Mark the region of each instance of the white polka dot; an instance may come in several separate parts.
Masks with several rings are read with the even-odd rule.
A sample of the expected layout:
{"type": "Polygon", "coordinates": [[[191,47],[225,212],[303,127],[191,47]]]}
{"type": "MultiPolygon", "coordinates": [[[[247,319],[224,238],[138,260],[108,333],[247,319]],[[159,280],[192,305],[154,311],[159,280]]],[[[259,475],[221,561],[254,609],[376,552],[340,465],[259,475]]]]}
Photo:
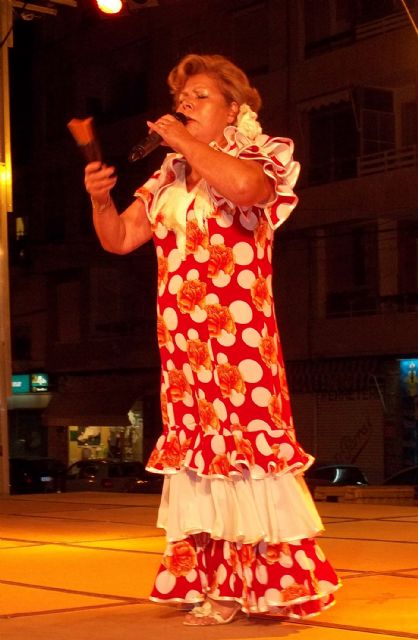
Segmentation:
{"type": "Polygon", "coordinates": [[[182,401],[185,406],[190,407],[194,406],[194,400],[192,396],[188,393],[185,393],[184,397],[183,397],[182,401]]]}
{"type": "Polygon", "coordinates": [[[196,570],[194,569],[193,569],[187,573],[185,577],[187,581],[187,582],[192,583],[196,580],[198,575],[196,570]]]}
{"type": "Polygon", "coordinates": [[[261,341],[261,336],[259,332],[252,328],[246,328],[242,333],[242,338],[244,343],[251,347],[257,348],[259,345],[261,341]]]}
{"type": "Polygon", "coordinates": [[[185,598],[186,602],[193,603],[194,603],[198,602],[202,594],[198,591],[193,589],[186,593],[185,598]]]}
{"type": "Polygon", "coordinates": [[[292,567],[294,563],[292,557],[284,553],[280,553],[279,560],[279,564],[284,567],[288,569],[292,567]]]}
{"type": "Polygon", "coordinates": [[[164,310],[163,314],[163,318],[168,330],[173,331],[177,329],[178,323],[178,317],[175,309],[170,307],[168,307],[164,310]]]}
{"type": "Polygon", "coordinates": [[[269,428],[269,424],[264,421],[259,419],[255,419],[255,420],[250,421],[247,426],[248,431],[252,431],[252,432],[261,430],[262,431],[263,431],[269,428]]]}
{"type": "Polygon", "coordinates": [[[199,381],[203,383],[208,383],[212,379],[213,375],[211,370],[207,369],[200,369],[196,374],[199,381]]]}
{"type": "Polygon", "coordinates": [[[217,246],[216,245],[224,244],[225,241],[223,235],[219,234],[213,234],[211,238],[211,245],[217,246]]]}
{"type": "Polygon", "coordinates": [[[257,216],[252,212],[246,212],[246,214],[241,214],[239,218],[241,224],[244,228],[248,230],[252,230],[257,226],[258,220],[257,216]]]}
{"type": "Polygon", "coordinates": [[[167,594],[172,591],[176,583],[176,577],[172,574],[166,570],[159,573],[155,581],[155,586],[157,590],[160,594],[167,594]]]}
{"type": "Polygon", "coordinates": [[[218,364],[224,364],[228,362],[228,356],[224,353],[221,352],[217,354],[217,358],[216,359],[218,364]]]}
{"type": "Polygon", "coordinates": [[[169,292],[173,295],[176,295],[177,293],[180,289],[183,283],[183,278],[179,275],[174,275],[174,276],[170,278],[169,282],[168,287],[169,292]]]}
{"type": "Polygon", "coordinates": [[[236,263],[243,266],[251,264],[254,258],[254,253],[253,249],[249,243],[245,242],[240,242],[236,244],[235,243],[233,251],[234,257],[236,263]]]}
{"type": "Polygon", "coordinates": [[[253,318],[253,313],[250,305],[243,301],[237,300],[228,305],[235,322],[239,324],[246,324],[250,322],[253,318]]]}
{"type": "Polygon", "coordinates": [[[290,444],[284,443],[280,445],[280,457],[285,459],[286,460],[290,460],[294,455],[294,449],[290,444]]]}
{"type": "Polygon", "coordinates": [[[267,389],[263,387],[257,387],[252,390],[251,397],[254,403],[255,404],[260,407],[267,407],[271,398],[271,392],[267,389]]]}
{"type": "Polygon", "coordinates": [[[220,345],[227,347],[232,346],[236,341],[236,337],[233,333],[228,333],[223,329],[222,328],[221,335],[217,337],[217,340],[220,345]]]}
{"type": "Polygon", "coordinates": [[[268,580],[268,572],[266,566],[261,564],[257,564],[255,574],[259,583],[263,584],[267,584],[268,580]]]}
{"type": "Polygon", "coordinates": [[[215,399],[213,403],[213,404],[216,414],[221,421],[225,421],[227,417],[227,412],[225,404],[219,399],[215,399]]]}
{"type": "Polygon", "coordinates": [[[187,335],[188,339],[190,340],[199,339],[199,334],[197,330],[195,329],[189,329],[187,335]]]}
{"type": "Polygon", "coordinates": [[[239,424],[240,420],[238,414],[234,413],[231,413],[230,416],[230,420],[231,424],[239,424]]]}
{"type": "Polygon", "coordinates": [[[187,274],[186,279],[189,281],[198,280],[200,275],[198,270],[194,269],[191,269],[187,274]]]}
{"type": "Polygon", "coordinates": [[[280,584],[283,589],[284,589],[293,585],[294,585],[295,581],[293,577],[290,575],[284,575],[280,580],[280,584]]]}
{"type": "Polygon", "coordinates": [[[258,364],[255,360],[249,359],[245,359],[240,362],[238,366],[240,372],[246,382],[253,383],[259,382],[263,376],[263,370],[260,364],[258,364]]]}
{"type": "Polygon", "coordinates": [[[195,309],[190,313],[190,316],[194,322],[201,323],[205,321],[207,317],[207,313],[205,309],[201,309],[200,307],[196,306],[195,305],[195,309]]]}
{"type": "Polygon", "coordinates": [[[196,422],[194,416],[191,414],[184,414],[182,422],[183,422],[184,426],[185,426],[189,428],[193,428],[196,424],[196,422]]]}
{"type": "Polygon", "coordinates": [[[236,579],[234,574],[230,574],[229,585],[232,592],[234,592],[235,584],[236,579]]]}
{"type": "Polygon", "coordinates": [[[264,596],[267,604],[270,605],[274,605],[282,601],[282,597],[280,591],[274,588],[270,588],[265,591],[265,592],[264,596]]]}
{"type": "Polygon", "coordinates": [[[175,342],[177,346],[181,351],[186,352],[187,350],[187,342],[185,337],[183,334],[177,333],[175,336],[175,342]]]}
{"type": "Polygon", "coordinates": [[[268,260],[271,264],[272,256],[272,248],[270,244],[267,248],[267,252],[268,260]]]}
{"type": "Polygon", "coordinates": [[[174,424],[175,424],[174,410],[173,405],[171,402],[168,402],[167,405],[167,412],[169,424],[173,425],[174,424]]]}
{"type": "Polygon", "coordinates": [[[336,588],[335,584],[325,580],[319,580],[318,582],[320,589],[321,593],[332,593],[336,588]]]}
{"type": "Polygon", "coordinates": [[[196,262],[201,263],[206,263],[209,259],[210,255],[208,249],[205,249],[201,246],[199,246],[197,250],[194,254],[194,258],[196,262]]]}
{"type": "Polygon", "coordinates": [[[296,561],[302,569],[309,571],[314,571],[315,569],[315,564],[311,559],[307,557],[306,553],[302,550],[298,550],[295,554],[295,557],[294,555],[296,561]]]}
{"type": "Polygon", "coordinates": [[[221,271],[216,277],[212,278],[212,281],[214,285],[220,288],[221,288],[225,287],[229,285],[231,280],[231,276],[221,271]]]}
{"type": "Polygon", "coordinates": [[[223,211],[221,216],[217,217],[217,222],[218,226],[222,228],[226,228],[230,227],[233,223],[234,217],[235,216],[227,214],[223,211]]]}
{"type": "Polygon", "coordinates": [[[267,441],[264,433],[262,433],[257,436],[256,441],[256,446],[258,450],[261,454],[266,456],[271,455],[271,447],[268,443],[267,441]]]}
{"type": "Polygon", "coordinates": [[[191,364],[185,363],[183,366],[183,371],[189,383],[192,384],[194,383],[194,378],[192,369],[190,365],[191,364]]]}
{"type": "Polygon", "coordinates": [[[230,401],[233,406],[238,407],[242,406],[244,404],[245,400],[245,396],[243,393],[239,393],[232,389],[230,397],[230,401]]]}
{"type": "Polygon", "coordinates": [[[270,275],[269,274],[266,278],[266,283],[269,294],[272,295],[272,276],[270,275]]]}
{"type": "Polygon", "coordinates": [[[168,268],[170,272],[176,272],[180,266],[182,261],[182,259],[180,253],[177,248],[171,251],[168,256],[168,268]]]}
{"type": "Polygon", "coordinates": [[[227,572],[225,567],[222,563],[218,568],[216,573],[217,579],[218,584],[221,585],[226,581],[227,577],[227,572]]]}
{"type": "Polygon", "coordinates": [[[219,297],[218,295],[214,293],[211,293],[206,296],[206,304],[209,305],[218,304],[219,302],[219,297]]]}
{"type": "Polygon", "coordinates": [[[246,269],[248,270],[243,270],[238,274],[237,281],[241,288],[246,289],[251,289],[251,288],[254,283],[256,278],[255,277],[254,273],[250,270],[246,269]]]}
{"type": "Polygon", "coordinates": [[[214,435],[211,439],[211,447],[212,451],[216,454],[224,454],[226,449],[225,448],[225,441],[223,436],[219,435],[214,435]]]}
{"type": "Polygon", "coordinates": [[[156,249],[156,253],[157,257],[163,257],[164,253],[163,255],[163,250],[161,246],[158,246],[156,249]]]}
{"type": "Polygon", "coordinates": [[[156,236],[161,239],[165,239],[166,238],[168,234],[168,230],[165,226],[160,223],[158,223],[158,224],[155,231],[156,236]]]}

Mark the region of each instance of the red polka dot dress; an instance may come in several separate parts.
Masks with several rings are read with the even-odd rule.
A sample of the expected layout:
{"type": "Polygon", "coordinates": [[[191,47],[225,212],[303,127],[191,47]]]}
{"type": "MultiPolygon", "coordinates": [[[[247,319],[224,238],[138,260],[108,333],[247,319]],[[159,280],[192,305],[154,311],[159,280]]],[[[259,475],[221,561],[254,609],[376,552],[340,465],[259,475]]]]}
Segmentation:
{"type": "Polygon", "coordinates": [[[166,531],[167,545],[151,596],[151,600],[196,603],[203,601],[206,596],[239,602],[244,613],[269,612],[296,617],[310,616],[331,605],[339,581],[314,537],[324,528],[300,474],[312,463],[312,457],[305,453],[295,436],[280,340],[274,311],[272,288],[272,246],[274,230],[286,219],[298,201],[292,190],[300,169],[292,157],[293,146],[291,140],[260,135],[251,141],[231,126],[224,131],[228,146],[218,150],[238,158],[259,161],[275,185],[275,200],[265,205],[238,208],[202,180],[191,192],[186,187],[184,157],[169,153],[159,171],[134,194],[144,200],[152,226],[158,262],[157,332],[161,358],[161,401],[164,429],[148,461],[148,470],[166,474],[157,525],[166,531]]]}

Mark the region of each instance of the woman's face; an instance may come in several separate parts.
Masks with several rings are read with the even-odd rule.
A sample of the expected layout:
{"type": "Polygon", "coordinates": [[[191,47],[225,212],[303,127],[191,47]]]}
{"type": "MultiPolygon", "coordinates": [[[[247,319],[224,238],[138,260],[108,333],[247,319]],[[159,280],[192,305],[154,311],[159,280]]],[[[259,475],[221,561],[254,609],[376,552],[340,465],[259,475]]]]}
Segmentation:
{"type": "Polygon", "coordinates": [[[236,102],[228,104],[218,85],[216,79],[206,74],[200,73],[189,77],[179,95],[177,106],[177,111],[184,113],[187,118],[187,130],[195,137],[202,142],[209,143],[215,140],[220,146],[225,142],[223,133],[226,126],[235,122],[238,106],[236,102]]]}

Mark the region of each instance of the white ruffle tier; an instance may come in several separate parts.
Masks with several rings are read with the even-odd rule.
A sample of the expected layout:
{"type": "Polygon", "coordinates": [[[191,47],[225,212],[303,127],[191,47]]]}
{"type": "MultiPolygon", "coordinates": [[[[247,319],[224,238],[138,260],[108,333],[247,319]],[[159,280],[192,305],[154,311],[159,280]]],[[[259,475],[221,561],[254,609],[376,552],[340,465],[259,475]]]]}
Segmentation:
{"type": "Polygon", "coordinates": [[[183,540],[189,535],[206,532],[213,538],[246,544],[254,544],[263,540],[271,544],[294,541],[313,537],[323,530],[323,525],[310,494],[302,477],[288,473],[255,479],[247,471],[238,477],[227,480],[219,478],[198,477],[194,471],[183,470],[175,474],[165,476],[163,491],[158,515],[157,526],[165,530],[168,542],[183,540]]]}

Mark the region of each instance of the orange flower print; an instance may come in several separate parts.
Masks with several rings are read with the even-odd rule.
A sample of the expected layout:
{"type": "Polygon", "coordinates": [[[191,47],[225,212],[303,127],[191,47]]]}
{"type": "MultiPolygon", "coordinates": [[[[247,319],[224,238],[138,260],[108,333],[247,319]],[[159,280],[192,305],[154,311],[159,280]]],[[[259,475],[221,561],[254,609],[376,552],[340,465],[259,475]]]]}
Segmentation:
{"type": "Polygon", "coordinates": [[[226,454],[219,454],[215,455],[209,467],[209,474],[212,474],[228,476],[230,469],[230,464],[228,458],[226,454]]]}
{"type": "Polygon", "coordinates": [[[281,428],[285,428],[286,426],[282,418],[282,404],[281,397],[277,395],[272,395],[269,402],[268,406],[268,410],[271,417],[275,425],[281,428]]]}
{"type": "Polygon", "coordinates": [[[248,439],[244,438],[240,438],[234,437],[237,452],[243,454],[246,459],[250,465],[255,465],[255,459],[253,447],[251,443],[248,439]]]}
{"type": "Polygon", "coordinates": [[[157,321],[157,332],[158,344],[160,348],[166,345],[172,341],[170,333],[162,316],[158,314],[157,321]]]}
{"type": "Polygon", "coordinates": [[[163,564],[169,572],[176,577],[185,576],[193,569],[196,567],[197,563],[196,551],[188,541],[184,540],[183,541],[177,542],[171,545],[171,555],[165,555],[163,558],[163,564]]]}
{"type": "Polygon", "coordinates": [[[211,245],[209,248],[210,255],[208,265],[208,275],[210,278],[214,278],[219,275],[221,271],[229,275],[233,274],[235,267],[234,259],[232,249],[222,244],[217,245],[211,245]]]}
{"type": "Polygon", "coordinates": [[[270,367],[278,362],[277,352],[275,344],[274,338],[270,336],[266,336],[261,339],[259,347],[259,351],[262,359],[268,367],[270,367]]]}
{"type": "Polygon", "coordinates": [[[210,370],[212,366],[208,347],[207,343],[202,341],[198,339],[192,340],[187,340],[187,353],[188,357],[192,370],[197,372],[202,368],[210,370]]]}
{"type": "Polygon", "coordinates": [[[214,408],[213,404],[205,399],[199,399],[198,403],[198,407],[200,422],[202,426],[203,431],[207,431],[210,426],[218,432],[220,428],[220,424],[219,419],[214,408]]]}
{"type": "Polygon", "coordinates": [[[243,566],[251,567],[254,561],[255,557],[254,549],[253,545],[249,544],[243,544],[241,550],[241,561],[243,566]]]}
{"type": "Polygon", "coordinates": [[[286,543],[279,544],[268,544],[267,547],[266,552],[263,554],[268,564],[274,564],[280,561],[280,556],[283,554],[289,557],[291,554],[289,545],[286,543]]]}
{"type": "Polygon", "coordinates": [[[234,431],[241,432],[247,431],[247,427],[238,423],[231,423],[230,428],[230,429],[233,433],[234,431]]]}
{"type": "Polygon", "coordinates": [[[191,393],[191,388],[183,371],[178,369],[174,369],[168,372],[169,382],[169,388],[172,402],[177,402],[183,400],[186,393],[191,393]]]}
{"type": "Polygon", "coordinates": [[[157,229],[158,224],[164,224],[164,216],[162,212],[160,211],[156,216],[154,221],[152,225],[152,230],[155,231],[156,227],[157,229]]]}
{"type": "Polygon", "coordinates": [[[308,588],[301,584],[296,583],[283,589],[281,592],[284,602],[290,602],[297,599],[310,595],[308,588]]]}
{"type": "Polygon", "coordinates": [[[155,468],[159,461],[160,461],[161,453],[158,449],[154,449],[151,454],[148,460],[147,465],[148,467],[155,468]]]}
{"type": "Polygon", "coordinates": [[[286,376],[285,368],[279,365],[280,390],[283,397],[286,401],[289,401],[289,391],[286,376]]]}
{"type": "Polygon", "coordinates": [[[167,284],[168,278],[168,261],[166,257],[162,255],[158,257],[158,287],[159,287],[163,284],[167,284]]]}
{"type": "Polygon", "coordinates": [[[220,337],[223,330],[234,335],[236,334],[236,328],[234,320],[228,307],[216,304],[206,306],[208,317],[208,328],[210,337],[220,337]]]}
{"type": "Polygon", "coordinates": [[[276,464],[276,471],[281,471],[287,467],[287,463],[286,460],[280,457],[280,445],[278,442],[277,444],[273,444],[271,447],[272,453],[277,459],[276,464]]]}
{"type": "Polygon", "coordinates": [[[169,421],[168,414],[167,399],[167,395],[165,392],[161,392],[160,400],[161,406],[162,417],[162,421],[164,425],[168,426],[169,421]]]}
{"type": "Polygon", "coordinates": [[[251,286],[251,293],[253,301],[256,307],[260,311],[262,311],[265,304],[271,305],[272,301],[268,288],[266,279],[262,276],[259,276],[251,286]]]}
{"type": "Polygon", "coordinates": [[[233,390],[239,393],[245,393],[245,383],[237,366],[226,363],[217,366],[216,369],[218,375],[221,392],[224,397],[230,397],[233,390]]]}
{"type": "Polygon", "coordinates": [[[264,217],[260,217],[259,221],[254,233],[255,237],[255,242],[263,248],[265,247],[267,236],[268,226],[268,222],[264,217]]]}
{"type": "Polygon", "coordinates": [[[227,558],[227,562],[232,568],[234,572],[235,572],[239,564],[239,559],[238,554],[236,548],[236,546],[232,544],[229,544],[229,558],[227,558]]]}
{"type": "Polygon", "coordinates": [[[199,226],[196,220],[188,220],[186,224],[186,249],[187,253],[194,253],[201,247],[206,249],[209,243],[208,236],[205,230],[202,230],[199,226]]]}
{"type": "Polygon", "coordinates": [[[205,305],[206,288],[206,284],[198,280],[184,281],[177,294],[177,300],[179,308],[182,313],[192,313],[195,309],[196,305],[203,309],[205,305]]]}
{"type": "Polygon", "coordinates": [[[180,457],[181,450],[179,441],[177,435],[172,435],[166,442],[162,450],[161,461],[165,466],[174,467],[178,467],[180,464],[180,457]]]}

